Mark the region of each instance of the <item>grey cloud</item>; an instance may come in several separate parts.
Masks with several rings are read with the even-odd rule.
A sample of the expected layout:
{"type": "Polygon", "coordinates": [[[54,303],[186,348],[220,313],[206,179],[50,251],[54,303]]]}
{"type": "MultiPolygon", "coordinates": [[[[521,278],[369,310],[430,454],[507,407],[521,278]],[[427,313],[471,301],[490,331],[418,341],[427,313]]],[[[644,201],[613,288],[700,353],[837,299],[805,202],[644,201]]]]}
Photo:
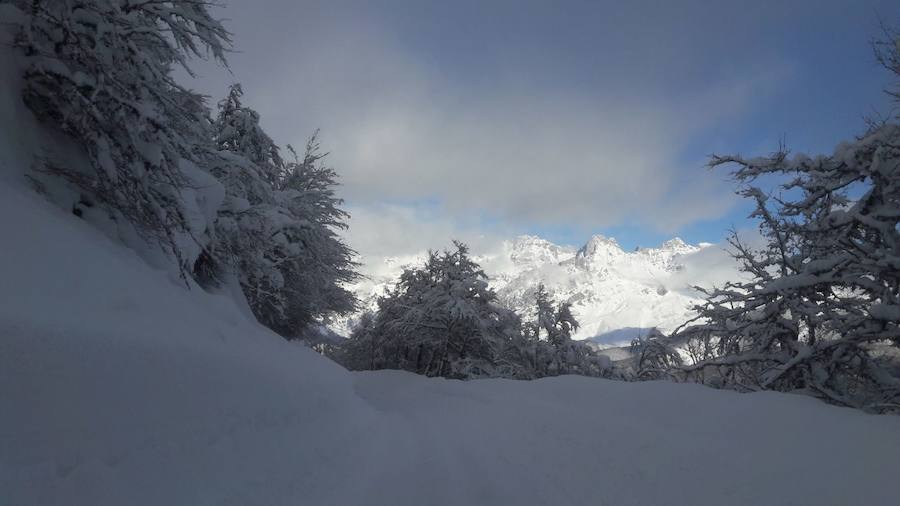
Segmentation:
{"type": "MultiPolygon", "coordinates": [[[[390,28],[349,8],[322,6],[305,9],[294,6],[288,10],[299,21],[294,30],[284,29],[289,21],[267,16],[268,35],[258,26],[244,27],[248,19],[236,18],[238,48],[244,34],[252,34],[243,53],[233,55],[234,79],[244,81],[249,102],[261,112],[266,126],[277,140],[298,144],[317,126],[323,129],[322,139],[341,178],[343,195],[356,206],[424,198],[438,200],[452,213],[484,213],[515,223],[579,226],[595,229],[620,223],[624,218],[667,232],[698,219],[722,215],[733,203],[728,191],[702,169],[701,163],[685,162],[680,146],[702,132],[740,113],[755,99],[771,91],[786,74],[784,65],[768,65],[766,73],[755,67],[729,80],[711,80],[693,89],[679,91],[675,101],[665,87],[630,94],[621,83],[623,76],[611,77],[609,88],[573,89],[539,79],[540,68],[528,73],[511,60],[493,75],[467,80],[404,45],[390,28]]],[[[609,72],[624,74],[655,62],[618,63],[609,72]]],[[[233,5],[235,15],[258,17],[247,5],[233,5]]]]}
{"type": "Polygon", "coordinates": [[[659,98],[586,96],[557,90],[528,90],[526,85],[497,83],[497,87],[471,96],[461,96],[428,67],[419,65],[397,48],[385,47],[383,39],[354,32],[354,42],[338,55],[326,50],[311,54],[304,65],[249,94],[257,93],[268,124],[275,124],[277,135],[298,144],[314,123],[324,129],[324,140],[341,175],[345,197],[356,204],[426,198],[441,200],[450,211],[488,213],[514,222],[602,226],[612,225],[628,217],[669,231],[697,219],[722,214],[731,204],[729,193],[703,170],[701,164],[687,167],[678,147],[700,132],[744,109],[753,96],[766,92],[781,75],[711,84],[674,105],[659,98]],[[286,96],[285,83],[302,83],[304,89],[291,97],[290,106],[269,104],[270,98],[286,96]]]}

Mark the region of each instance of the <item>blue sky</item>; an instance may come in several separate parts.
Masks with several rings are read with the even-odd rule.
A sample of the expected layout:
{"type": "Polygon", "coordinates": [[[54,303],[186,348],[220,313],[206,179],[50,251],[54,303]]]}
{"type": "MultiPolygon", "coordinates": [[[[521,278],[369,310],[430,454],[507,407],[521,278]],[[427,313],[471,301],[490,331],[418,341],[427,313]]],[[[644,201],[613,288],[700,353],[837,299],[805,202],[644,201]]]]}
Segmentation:
{"type": "Polygon", "coordinates": [[[829,153],[836,143],[862,131],[864,115],[890,110],[882,90],[890,83],[873,58],[869,40],[878,34],[879,18],[900,22],[900,9],[886,1],[549,2],[507,1],[296,2],[291,0],[231,1],[220,13],[233,33],[236,51],[230,58],[231,74],[203,65],[197,88],[217,97],[231,81],[243,82],[248,104],[260,111],[264,125],[278,142],[298,144],[316,128],[322,128],[322,139],[343,182],[342,193],[354,215],[350,242],[365,254],[390,254],[446,245],[453,236],[479,244],[526,232],[576,246],[596,232],[616,237],[624,247],[651,246],[677,234],[690,242],[719,242],[730,226],[747,227],[747,208],[734,198],[723,173],[708,173],[703,164],[711,152],[768,153],[782,138],[793,151],[829,153]]]}

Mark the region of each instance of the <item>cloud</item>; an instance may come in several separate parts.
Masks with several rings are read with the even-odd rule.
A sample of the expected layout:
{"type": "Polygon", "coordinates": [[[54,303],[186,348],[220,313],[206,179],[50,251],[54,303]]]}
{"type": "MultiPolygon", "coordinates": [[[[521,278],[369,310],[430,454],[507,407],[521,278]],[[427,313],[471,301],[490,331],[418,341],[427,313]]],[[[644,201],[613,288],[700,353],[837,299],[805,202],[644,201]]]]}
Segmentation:
{"type": "MultiPolygon", "coordinates": [[[[458,54],[439,61],[435,52],[421,51],[400,37],[389,23],[354,10],[328,7],[287,12],[285,18],[303,14],[301,25],[290,31],[269,17],[272,35],[253,33],[262,40],[235,37],[248,48],[232,57],[235,78],[244,81],[248,102],[261,112],[268,130],[280,141],[300,144],[313,129],[321,126],[323,144],[332,152],[330,160],[341,175],[342,193],[352,205],[373,208],[382,203],[426,199],[436,201],[453,217],[487,215],[514,225],[569,226],[594,230],[628,221],[666,233],[695,221],[722,215],[735,203],[727,187],[702,169],[702,158],[686,158],[683,147],[714,127],[734,118],[784,80],[786,65],[747,66],[727,79],[714,74],[677,88],[647,69],[656,66],[675,77],[679,68],[690,69],[690,43],[681,40],[678,58],[667,50],[651,61],[630,61],[629,57],[651,58],[655,43],[635,40],[632,49],[551,55],[549,60],[531,61],[541,45],[496,26],[497,37],[506,35],[530,51],[512,51],[496,70],[475,76],[458,54]],[[559,66],[554,61],[567,59],[608,66],[609,78],[592,87],[584,76],[556,79],[541,76],[559,66]],[[637,82],[653,76],[658,82],[637,82]]],[[[236,16],[262,16],[251,9],[234,5],[236,16]]]]}
{"type": "Polygon", "coordinates": [[[365,260],[364,273],[378,275],[382,269],[392,270],[392,266],[385,266],[383,261],[398,257],[401,262],[408,262],[416,255],[431,250],[439,250],[451,247],[451,240],[459,240],[469,245],[476,254],[490,253],[499,251],[503,240],[513,236],[512,230],[498,224],[489,224],[478,221],[468,221],[451,218],[438,207],[426,205],[377,204],[369,206],[355,206],[348,208],[351,215],[349,232],[346,238],[349,244],[365,260]]]}
{"type": "MultiPolygon", "coordinates": [[[[739,271],[739,266],[731,254],[733,248],[725,241],[704,248],[696,253],[685,255],[678,261],[684,268],[673,274],[667,281],[667,287],[690,296],[699,295],[692,287],[697,286],[707,289],[721,287],[727,282],[747,278],[746,274],[739,271]]],[[[765,241],[757,229],[745,228],[738,230],[738,235],[745,244],[755,249],[764,247],[765,241]]]]}
{"type": "MultiPolygon", "coordinates": [[[[366,80],[380,84],[357,93],[327,84],[341,79],[342,71],[327,70],[327,62],[314,66],[324,81],[310,84],[326,96],[298,97],[300,110],[315,108],[317,104],[332,104],[328,119],[323,119],[324,140],[332,152],[331,162],[341,171],[344,197],[356,204],[426,198],[440,201],[453,214],[488,214],[513,223],[562,224],[594,228],[612,226],[627,219],[668,232],[698,219],[719,216],[733,204],[731,193],[696,160],[684,160],[680,147],[700,133],[747,106],[752,96],[769,83],[754,86],[726,83],[713,84],[676,105],[643,97],[578,95],[559,90],[523,90],[521,85],[510,90],[501,86],[463,97],[458,90],[446,89],[439,78],[386,50],[358,56],[369,73],[366,80]],[[382,54],[393,55],[384,62],[373,65],[373,59],[382,54]]],[[[307,130],[286,133],[298,143],[307,130]]],[[[364,45],[372,49],[377,40],[364,45]]]]}
{"type": "Polygon", "coordinates": [[[448,6],[394,3],[375,9],[365,3],[341,2],[312,3],[272,0],[263,6],[253,2],[232,2],[226,10],[239,52],[230,56],[233,75],[203,67],[200,88],[217,97],[231,81],[243,82],[247,103],[260,112],[266,129],[278,142],[301,145],[315,128],[321,128],[323,146],[331,153],[328,159],[340,174],[341,192],[354,214],[349,239],[364,255],[395,254],[446,245],[450,238],[510,237],[520,232],[561,227],[587,235],[601,229],[626,224],[669,235],[685,225],[722,216],[736,203],[729,185],[702,168],[706,152],[697,140],[739,117],[791,77],[791,65],[759,52],[754,63],[732,44],[721,48],[712,42],[736,35],[730,28],[701,21],[709,6],[656,8],[648,20],[644,9],[594,6],[583,20],[541,3],[517,3],[517,10],[495,5],[448,6]],[[667,40],[637,37],[628,27],[636,25],[667,40]]]}

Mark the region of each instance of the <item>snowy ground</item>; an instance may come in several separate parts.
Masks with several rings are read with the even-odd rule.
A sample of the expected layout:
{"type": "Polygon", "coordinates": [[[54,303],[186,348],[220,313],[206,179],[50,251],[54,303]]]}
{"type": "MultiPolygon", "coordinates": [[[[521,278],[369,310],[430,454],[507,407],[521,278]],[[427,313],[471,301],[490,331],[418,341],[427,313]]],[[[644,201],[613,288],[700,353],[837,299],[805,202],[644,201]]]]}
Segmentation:
{"type": "Polygon", "coordinates": [[[0,182],[0,227],[3,233],[0,267],[0,505],[425,505],[451,504],[740,505],[834,504],[894,505],[900,494],[900,419],[833,407],[809,398],[776,394],[743,395],[695,386],[664,383],[624,383],[570,376],[529,382],[431,380],[399,372],[353,374],[302,347],[285,342],[250,321],[230,297],[186,289],[177,279],[148,267],[131,252],[25,189],[0,182]]]}

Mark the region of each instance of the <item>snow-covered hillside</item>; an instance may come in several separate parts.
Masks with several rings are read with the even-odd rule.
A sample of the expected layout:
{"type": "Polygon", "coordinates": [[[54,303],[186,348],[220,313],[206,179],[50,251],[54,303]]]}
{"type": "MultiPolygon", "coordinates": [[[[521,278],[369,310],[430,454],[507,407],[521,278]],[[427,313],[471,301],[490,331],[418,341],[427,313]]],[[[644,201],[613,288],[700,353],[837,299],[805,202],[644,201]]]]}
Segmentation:
{"type": "Polygon", "coordinates": [[[0,217],[4,240],[0,253],[0,468],[0,503],[20,506],[277,505],[605,504],[778,505],[893,505],[900,494],[900,420],[827,405],[808,397],[772,393],[744,394],[665,382],[627,383],[580,377],[561,377],[534,381],[429,379],[399,372],[350,373],[325,359],[262,328],[226,294],[211,295],[147,266],[140,258],[69,213],[51,206],[27,188],[0,183],[0,217]]]}
{"type": "MultiPolygon", "coordinates": [[[[699,300],[695,291],[689,288],[705,276],[702,263],[691,261],[709,245],[690,246],[677,237],[655,248],[641,248],[631,252],[624,251],[614,239],[596,235],[579,249],[558,245],[535,236],[522,236],[502,244],[498,251],[476,255],[503,303],[523,315],[530,315],[533,310],[534,292],[539,283],[544,283],[557,300],[571,302],[581,327],[575,335],[575,339],[590,339],[602,347],[623,345],[653,327],[669,332],[693,316],[690,307],[699,300]]],[[[377,296],[393,285],[404,266],[420,264],[424,258],[424,254],[382,259],[374,265],[367,265],[369,277],[353,286],[365,309],[374,309],[377,296]]],[[[334,327],[338,333],[347,333],[352,320],[342,319],[334,327]]]]}

